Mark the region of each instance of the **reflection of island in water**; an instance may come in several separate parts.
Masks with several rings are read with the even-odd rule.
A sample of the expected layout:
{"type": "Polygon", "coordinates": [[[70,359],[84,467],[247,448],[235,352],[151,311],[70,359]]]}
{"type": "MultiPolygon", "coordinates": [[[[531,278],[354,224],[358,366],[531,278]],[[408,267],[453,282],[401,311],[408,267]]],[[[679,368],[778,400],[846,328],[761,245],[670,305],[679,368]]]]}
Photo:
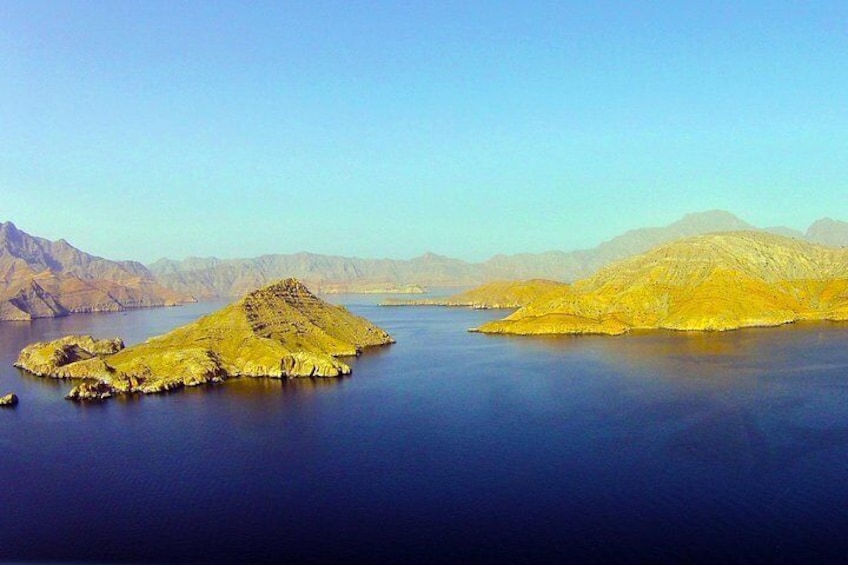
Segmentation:
{"type": "Polygon", "coordinates": [[[605,382],[606,406],[600,410],[602,424],[616,430],[608,448],[615,449],[651,441],[674,457],[682,457],[702,464],[762,474],[792,465],[815,453],[848,447],[848,425],[846,421],[846,386],[832,383],[835,370],[848,375],[848,324],[825,322],[804,322],[775,328],[751,328],[730,332],[635,331],[622,336],[554,336],[493,338],[532,356],[532,350],[559,356],[558,370],[573,379],[574,367],[581,367],[605,382]]]}
{"type": "Polygon", "coordinates": [[[309,396],[318,391],[332,389],[343,385],[347,377],[329,379],[325,378],[306,377],[293,379],[235,379],[229,380],[217,387],[210,389],[193,389],[191,393],[203,394],[211,390],[219,390],[225,394],[243,398],[257,395],[266,398],[274,398],[274,395],[282,395],[288,397],[309,396]]]}
{"type": "Polygon", "coordinates": [[[737,381],[741,378],[782,374],[799,374],[848,366],[848,356],[840,356],[844,361],[835,361],[832,356],[811,355],[811,347],[831,346],[837,354],[841,339],[848,338],[848,324],[824,321],[811,321],[769,328],[747,328],[729,332],[683,332],[659,330],[635,330],[624,335],[611,337],[595,335],[577,336],[564,335],[520,336],[500,336],[491,338],[512,343],[519,347],[539,348],[555,350],[568,354],[592,355],[606,364],[643,371],[651,371],[664,377],[701,378],[720,383],[725,377],[737,381]]]}

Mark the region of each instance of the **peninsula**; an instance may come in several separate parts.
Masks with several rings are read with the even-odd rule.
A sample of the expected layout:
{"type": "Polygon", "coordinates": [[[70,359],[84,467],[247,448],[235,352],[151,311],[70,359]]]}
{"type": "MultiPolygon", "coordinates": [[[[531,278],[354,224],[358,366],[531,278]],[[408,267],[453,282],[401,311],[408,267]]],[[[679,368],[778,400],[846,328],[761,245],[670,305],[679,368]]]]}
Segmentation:
{"type": "Polygon", "coordinates": [[[281,378],[308,377],[334,377],[350,374],[351,368],[337,358],[358,355],[364,348],[393,343],[393,338],[380,328],[340,307],[328,304],[315,296],[297,279],[287,279],[252,292],[237,302],[187,325],[126,349],[120,339],[96,340],[88,336],[71,336],[45,343],[36,343],[22,349],[15,366],[38,376],[86,380],[71,391],[68,397],[74,399],[106,398],[115,394],[156,393],[181,387],[212,383],[243,376],[281,378]]]}
{"type": "Polygon", "coordinates": [[[472,331],[497,334],[621,334],[633,329],[660,329],[698,331],[718,331],[757,326],[774,326],[802,320],[848,320],[848,250],[829,248],[795,239],[762,232],[735,232],[695,236],[657,247],[647,253],[609,265],[594,275],[533,301],[504,319],[487,323],[472,331]]]}
{"type": "Polygon", "coordinates": [[[431,306],[464,307],[478,309],[505,309],[520,308],[553,291],[566,289],[568,285],[564,283],[542,279],[533,279],[524,281],[497,281],[479,286],[461,293],[445,297],[409,300],[388,299],[380,303],[381,306],[431,306]]]}

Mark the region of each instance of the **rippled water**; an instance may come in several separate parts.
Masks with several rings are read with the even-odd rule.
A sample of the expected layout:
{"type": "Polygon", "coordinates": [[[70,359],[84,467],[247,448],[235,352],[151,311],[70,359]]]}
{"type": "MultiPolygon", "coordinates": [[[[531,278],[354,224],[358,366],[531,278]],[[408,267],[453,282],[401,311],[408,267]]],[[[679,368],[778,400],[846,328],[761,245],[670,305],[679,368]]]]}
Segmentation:
{"type": "Polygon", "coordinates": [[[238,380],[211,387],[91,405],[74,404],[62,398],[71,385],[22,375],[10,365],[23,344],[77,332],[124,337],[129,344],[162,332],[219,307],[220,303],[0,325],[0,393],[15,391],[22,398],[19,407],[0,411],[0,560],[191,561],[468,561],[516,562],[561,561],[831,561],[848,559],[848,324],[811,324],[717,334],[643,333],[618,337],[514,338],[466,334],[465,330],[503,313],[433,308],[378,308],[371,298],[346,298],[350,309],[385,327],[399,342],[353,360],[353,377],[327,381],[238,380]]]}

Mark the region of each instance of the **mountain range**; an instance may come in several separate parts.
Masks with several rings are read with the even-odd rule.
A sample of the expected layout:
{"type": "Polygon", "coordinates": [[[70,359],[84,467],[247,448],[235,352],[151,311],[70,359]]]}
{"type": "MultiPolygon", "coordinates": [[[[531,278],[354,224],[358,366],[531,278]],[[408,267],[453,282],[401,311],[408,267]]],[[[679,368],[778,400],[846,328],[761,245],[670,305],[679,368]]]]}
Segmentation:
{"type": "Polygon", "coordinates": [[[564,282],[586,278],[612,262],[644,252],[658,245],[693,235],[744,230],[773,233],[834,247],[848,246],[848,223],[827,218],[815,221],[805,233],[781,227],[759,229],[727,212],[716,210],[688,215],[667,226],[631,230],[592,249],[495,256],[484,262],[469,262],[431,253],[409,260],[365,259],[304,253],[267,255],[244,259],[191,258],[180,261],[161,259],[147,267],[135,261],[113,261],[85,253],[63,240],[53,241],[27,234],[10,222],[0,222],[0,320],[28,320],[80,312],[120,311],[129,308],[175,305],[199,298],[218,296],[239,296],[281,279],[295,276],[315,292],[420,292],[419,286],[442,287],[468,287],[499,280],[547,279],[564,282]]]}
{"type": "Polygon", "coordinates": [[[298,278],[318,292],[322,286],[343,283],[439,286],[473,286],[497,280],[518,280],[538,278],[562,281],[574,281],[588,276],[614,261],[644,252],[658,245],[685,237],[707,233],[741,231],[761,231],[835,247],[848,245],[848,223],[825,218],[816,222],[804,233],[784,227],[758,228],[725,211],[715,210],[688,215],[666,227],[652,227],[631,230],[591,249],[572,251],[556,251],[495,256],[484,262],[474,263],[430,253],[410,260],[363,259],[302,253],[265,255],[249,259],[190,258],[182,261],[162,259],[148,266],[150,270],[164,286],[199,297],[238,296],[280,278],[291,276],[298,278]]]}

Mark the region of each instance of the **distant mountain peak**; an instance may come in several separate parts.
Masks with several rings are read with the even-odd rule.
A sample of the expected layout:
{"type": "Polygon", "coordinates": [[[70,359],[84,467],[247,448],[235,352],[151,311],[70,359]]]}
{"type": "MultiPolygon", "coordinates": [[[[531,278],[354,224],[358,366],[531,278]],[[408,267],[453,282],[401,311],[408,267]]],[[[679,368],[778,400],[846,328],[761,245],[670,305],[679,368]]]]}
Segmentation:
{"type": "Polygon", "coordinates": [[[702,229],[720,231],[733,231],[749,229],[757,229],[737,216],[727,211],[718,209],[704,211],[686,214],[682,219],[671,225],[683,225],[696,226],[702,229]]]}
{"type": "Polygon", "coordinates": [[[828,217],[824,217],[813,222],[808,229],[805,236],[807,240],[824,245],[832,247],[843,247],[848,246],[848,223],[828,217]]]}

